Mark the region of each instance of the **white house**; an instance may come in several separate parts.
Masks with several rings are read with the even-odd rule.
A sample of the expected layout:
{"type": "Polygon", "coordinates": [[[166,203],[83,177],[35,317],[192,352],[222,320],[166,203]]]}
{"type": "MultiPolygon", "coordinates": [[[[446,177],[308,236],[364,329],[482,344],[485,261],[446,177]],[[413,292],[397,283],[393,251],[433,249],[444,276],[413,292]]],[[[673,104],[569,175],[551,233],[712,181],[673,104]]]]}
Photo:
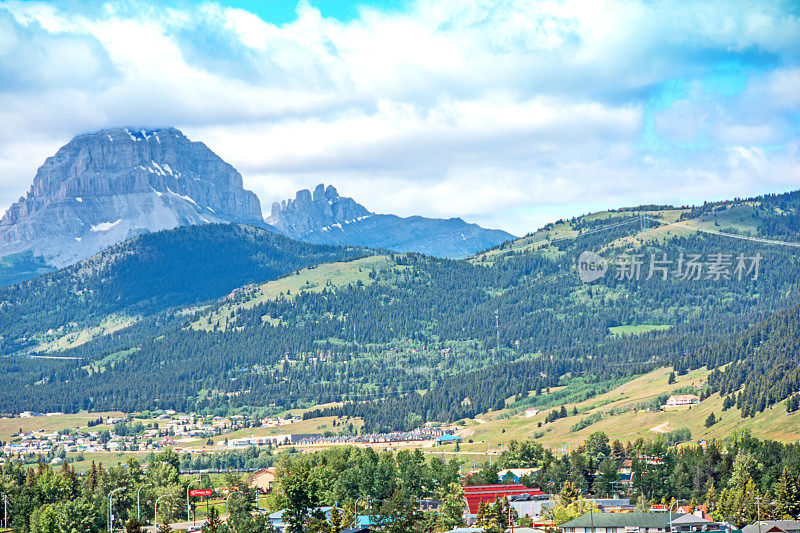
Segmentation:
{"type": "Polygon", "coordinates": [[[694,405],[699,404],[700,400],[698,396],[690,394],[685,395],[676,395],[670,396],[666,403],[666,407],[674,407],[681,406],[694,405]]]}

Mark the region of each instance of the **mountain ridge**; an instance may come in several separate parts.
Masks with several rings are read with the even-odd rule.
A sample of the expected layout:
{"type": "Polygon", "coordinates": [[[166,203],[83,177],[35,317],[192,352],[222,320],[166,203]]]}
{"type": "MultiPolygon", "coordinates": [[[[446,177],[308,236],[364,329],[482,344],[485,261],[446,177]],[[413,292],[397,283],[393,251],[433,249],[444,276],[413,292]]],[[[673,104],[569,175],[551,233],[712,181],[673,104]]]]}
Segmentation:
{"type": "Polygon", "coordinates": [[[295,198],[273,203],[271,214],[266,221],[288,236],[301,240],[318,244],[358,245],[392,250],[398,252],[417,252],[437,257],[464,258],[514,238],[511,234],[501,230],[486,229],[476,224],[467,223],[460,218],[438,219],[419,216],[401,217],[396,215],[375,213],[348,197],[341,197],[332,185],[319,184],[312,192],[306,189],[298,191],[295,198]]]}
{"type": "MultiPolygon", "coordinates": [[[[669,226],[641,228],[641,216],[665,221],[688,220],[693,225],[799,241],[800,194],[792,194],[730,202],[710,208],[644,208],[598,213],[555,224],[511,244],[464,261],[397,253],[295,269],[272,282],[253,282],[200,305],[163,309],[129,326],[112,299],[102,299],[103,308],[81,299],[105,290],[104,275],[75,283],[39,283],[42,288],[75,293],[71,310],[50,295],[16,286],[9,289],[22,303],[4,296],[0,333],[5,353],[23,355],[44,348],[53,359],[0,358],[0,400],[18,412],[27,409],[56,411],[167,408],[213,412],[235,409],[273,409],[348,401],[347,414],[362,417],[368,430],[413,428],[423,422],[449,422],[501,407],[509,397],[568,384],[578,376],[588,393],[674,363],[677,374],[710,361],[690,358],[702,346],[722,342],[780,310],[800,305],[796,250],[669,226]],[[657,254],[675,258],[688,254],[762,254],[765,267],[757,277],[703,282],[657,277],[632,280],[609,275],[591,284],[583,284],[576,271],[577,257],[587,249],[610,254],[657,254]],[[94,306],[98,311],[54,339],[48,329],[69,323],[68,317],[94,306]],[[65,337],[101,331],[93,339],[76,347],[65,337]],[[87,374],[83,367],[105,367],[103,375],[87,374]]],[[[135,287],[136,272],[109,273],[135,287]]],[[[183,255],[196,259],[192,242],[186,242],[183,255]]],[[[168,232],[200,231],[202,225],[168,232]]],[[[178,277],[185,283],[202,272],[178,277]]],[[[782,397],[781,387],[764,393],[782,397]]],[[[225,252],[218,260],[238,262],[225,252]]],[[[790,354],[788,364],[797,366],[796,355],[790,354]]],[[[275,235],[299,246],[310,246],[275,235]]]]}
{"type": "Polygon", "coordinates": [[[0,336],[0,348],[5,353],[26,353],[27,349],[89,326],[97,329],[108,317],[122,313],[127,317],[134,317],[131,324],[175,306],[190,307],[203,301],[225,297],[235,290],[253,283],[265,282],[315,264],[346,260],[370,254],[368,250],[355,247],[337,247],[311,244],[292,240],[271,230],[243,224],[201,224],[147,233],[112,246],[78,263],[8,287],[0,287],[0,322],[3,332],[0,336]]]}

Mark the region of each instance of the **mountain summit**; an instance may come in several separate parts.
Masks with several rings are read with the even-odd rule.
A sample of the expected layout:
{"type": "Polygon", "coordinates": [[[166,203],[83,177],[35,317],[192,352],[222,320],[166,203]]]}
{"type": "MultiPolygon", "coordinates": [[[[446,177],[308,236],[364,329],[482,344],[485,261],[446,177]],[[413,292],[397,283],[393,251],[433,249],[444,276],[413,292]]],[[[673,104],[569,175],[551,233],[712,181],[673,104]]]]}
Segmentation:
{"type": "Polygon", "coordinates": [[[271,215],[267,221],[272,224],[283,233],[301,238],[319,231],[328,231],[329,227],[342,223],[347,224],[365,219],[373,214],[364,207],[350,198],[341,198],[336,189],[331,185],[319,184],[312,193],[306,189],[298,191],[294,200],[287,200],[273,203],[271,215]]]}
{"type": "Polygon", "coordinates": [[[23,253],[42,258],[49,266],[60,267],[84,259],[111,245],[140,234],[189,225],[226,222],[263,223],[257,195],[243,188],[241,175],[202,143],[191,141],[176,128],[157,130],[114,129],[76,137],[60,149],[41,166],[27,195],[12,205],[0,221],[0,257],[23,253]]]}
{"type": "Polygon", "coordinates": [[[375,214],[351,198],[341,197],[332,185],[319,184],[312,193],[306,189],[297,192],[295,199],[273,203],[271,214],[267,222],[283,233],[293,238],[317,244],[356,245],[391,249],[400,252],[418,252],[433,256],[459,258],[468,256],[501,243],[514,237],[505,231],[486,229],[458,218],[436,219],[414,216],[405,218],[394,215],[375,214]]]}

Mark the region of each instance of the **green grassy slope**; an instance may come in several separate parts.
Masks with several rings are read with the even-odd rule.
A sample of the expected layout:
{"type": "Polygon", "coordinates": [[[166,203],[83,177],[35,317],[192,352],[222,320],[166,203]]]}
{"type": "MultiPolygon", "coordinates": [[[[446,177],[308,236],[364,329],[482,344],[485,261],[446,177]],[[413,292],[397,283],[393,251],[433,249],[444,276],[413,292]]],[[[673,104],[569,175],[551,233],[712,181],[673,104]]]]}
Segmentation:
{"type": "Polygon", "coordinates": [[[480,452],[490,449],[497,449],[500,443],[512,440],[534,440],[550,448],[575,447],[584,442],[587,436],[596,431],[603,431],[612,439],[632,441],[640,437],[647,439],[681,428],[690,429],[693,441],[725,438],[738,428],[747,428],[756,436],[787,442],[800,440],[800,413],[786,414],[785,401],[753,417],[742,418],[740,411],[735,407],[723,412],[721,396],[713,395],[694,406],[659,409],[648,406],[663,395],[679,392],[689,387],[701,388],[706,385],[709,373],[707,369],[699,369],[677,377],[675,384],[667,383],[671,368],[659,368],[595,397],[579,402],[557,402],[532,417],[526,417],[525,409],[516,407],[512,402],[507,409],[485,413],[470,422],[463,435],[474,442],[462,444],[462,450],[480,452]],[[570,416],[551,422],[544,421],[548,414],[563,404],[570,416]],[[600,420],[581,429],[575,428],[578,422],[594,418],[600,420]],[[710,427],[705,427],[705,421],[712,412],[719,421],[710,427]],[[580,414],[572,415],[573,408],[577,408],[580,414]]]}

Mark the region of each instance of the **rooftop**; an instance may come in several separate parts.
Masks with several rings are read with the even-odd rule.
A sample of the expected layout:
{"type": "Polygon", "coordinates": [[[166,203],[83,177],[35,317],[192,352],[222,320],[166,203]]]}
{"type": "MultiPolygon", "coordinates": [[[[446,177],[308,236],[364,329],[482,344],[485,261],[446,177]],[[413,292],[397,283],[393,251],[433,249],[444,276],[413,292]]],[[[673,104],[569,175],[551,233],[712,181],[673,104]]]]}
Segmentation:
{"type": "Polygon", "coordinates": [[[560,525],[559,527],[596,527],[627,527],[660,528],[664,529],[669,527],[671,515],[673,525],[711,524],[711,522],[689,514],[651,513],[587,513],[575,519],[560,525]]]}
{"type": "Polygon", "coordinates": [[[790,532],[800,531],[800,521],[794,520],[767,520],[760,522],[760,527],[758,522],[745,526],[742,530],[743,533],[768,533],[779,530],[789,533],[790,532]]]}

